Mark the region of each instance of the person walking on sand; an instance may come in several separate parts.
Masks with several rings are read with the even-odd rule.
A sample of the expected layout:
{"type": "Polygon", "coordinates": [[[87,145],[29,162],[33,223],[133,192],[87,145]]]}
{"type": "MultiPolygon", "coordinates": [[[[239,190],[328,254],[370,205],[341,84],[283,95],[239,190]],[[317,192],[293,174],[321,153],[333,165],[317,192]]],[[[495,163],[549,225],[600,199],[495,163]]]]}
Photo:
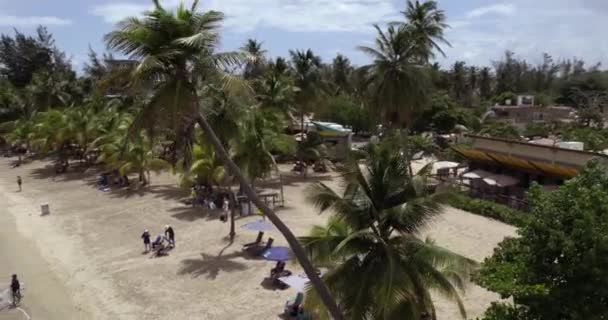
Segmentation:
{"type": "Polygon", "coordinates": [[[148,230],[146,229],[141,236],[141,237],[143,240],[144,245],[145,249],[145,252],[149,252],[151,248],[150,241],[150,234],[148,230]]]}
{"type": "Polygon", "coordinates": [[[18,183],[19,192],[23,191],[22,190],[22,180],[21,176],[17,176],[17,185],[18,183]]]}
{"type": "Polygon", "coordinates": [[[12,298],[12,302],[15,307],[20,301],[21,297],[20,287],[20,283],[18,279],[16,274],[13,274],[12,276],[10,289],[11,289],[12,298]]]}
{"type": "Polygon", "coordinates": [[[220,219],[222,222],[226,222],[229,214],[230,212],[230,203],[228,197],[229,196],[225,196],[223,200],[222,209],[222,215],[220,218],[220,219]]]}
{"type": "Polygon", "coordinates": [[[169,241],[171,247],[174,248],[175,246],[175,236],[173,228],[169,225],[166,225],[165,228],[165,236],[169,241]]]}

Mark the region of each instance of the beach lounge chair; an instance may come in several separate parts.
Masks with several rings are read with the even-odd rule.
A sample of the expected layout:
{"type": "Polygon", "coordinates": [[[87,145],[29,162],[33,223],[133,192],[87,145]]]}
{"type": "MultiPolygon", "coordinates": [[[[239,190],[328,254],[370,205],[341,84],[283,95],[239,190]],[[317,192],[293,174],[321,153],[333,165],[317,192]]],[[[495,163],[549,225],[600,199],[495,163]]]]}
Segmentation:
{"type": "Polygon", "coordinates": [[[257,246],[261,245],[264,234],[264,232],[260,231],[257,236],[256,240],[254,242],[248,243],[243,245],[243,249],[247,249],[249,247],[253,246],[257,246]]]}
{"type": "Polygon", "coordinates": [[[257,248],[259,249],[255,251],[255,253],[257,256],[261,256],[267,249],[271,248],[274,241],[274,239],[273,238],[269,238],[268,241],[265,246],[257,248]]]}
{"type": "Polygon", "coordinates": [[[285,305],[284,314],[284,315],[289,316],[293,316],[291,317],[297,316],[299,308],[300,308],[303,302],[304,296],[303,292],[298,292],[296,296],[293,300],[288,300],[285,305]]]}

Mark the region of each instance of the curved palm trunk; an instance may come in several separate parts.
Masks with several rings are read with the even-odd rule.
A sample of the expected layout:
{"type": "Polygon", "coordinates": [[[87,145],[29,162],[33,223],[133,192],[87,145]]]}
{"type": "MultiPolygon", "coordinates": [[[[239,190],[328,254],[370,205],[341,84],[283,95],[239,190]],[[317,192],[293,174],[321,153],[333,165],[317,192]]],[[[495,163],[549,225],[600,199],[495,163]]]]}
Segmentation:
{"type": "Polygon", "coordinates": [[[255,192],[236,164],[230,158],[220,141],[203,115],[199,113],[197,121],[214,146],[220,158],[229,171],[237,178],[248,197],[269,219],[276,227],[286,239],[303,269],[330,313],[335,320],[342,320],[344,319],[341,311],[325,285],[317,274],[305,251],[295,236],[291,231],[281,220],[264,202],[260,200],[255,192]]]}

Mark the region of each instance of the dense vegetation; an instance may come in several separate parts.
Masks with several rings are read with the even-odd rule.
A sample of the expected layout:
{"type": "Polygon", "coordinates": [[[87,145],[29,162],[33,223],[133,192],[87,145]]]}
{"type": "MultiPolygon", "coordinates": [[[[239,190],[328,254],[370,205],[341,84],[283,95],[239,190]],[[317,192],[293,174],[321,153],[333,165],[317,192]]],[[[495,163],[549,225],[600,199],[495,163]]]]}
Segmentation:
{"type": "Polygon", "coordinates": [[[500,221],[514,226],[521,227],[525,226],[525,224],[530,218],[529,213],[521,211],[490,201],[471,198],[463,194],[457,194],[450,197],[448,203],[455,208],[475,214],[500,221]]]}
{"type": "MultiPolygon", "coordinates": [[[[608,75],[596,65],[588,66],[580,59],[554,61],[547,53],[536,66],[508,52],[489,67],[470,66],[460,61],[445,70],[434,60],[450,42],[444,36],[446,17],[435,1],[408,1],[401,20],[385,26],[375,26],[375,44],[357,48],[370,57],[370,65],[354,66],[343,54],[326,63],[311,50],[292,50],[287,58],[268,59],[262,42],[251,39],[235,52],[217,52],[223,13],[198,11],[197,5],[168,10],[154,0],[154,9],[120,24],[105,39],[109,49],[131,60],[115,60],[110,52],[100,55],[92,51],[82,74],[77,74],[44,26],[31,36],[18,31],[0,36],[0,118],[2,138],[21,154],[54,157],[58,174],[70,168],[70,162],[77,161],[86,166],[100,165],[122,176],[136,175],[142,187],[150,183],[150,172],[170,168],[180,173],[183,187],[199,184],[222,190],[235,180],[285,236],[315,288],[306,304],[323,314],[323,309],[335,319],[394,319],[409,315],[408,319],[436,319],[430,288],[451,298],[462,308],[457,290],[473,263],[414,235],[436,213],[439,194],[428,193],[424,177],[415,175],[407,164],[415,152],[438,152],[418,133],[467,131],[510,139],[561,134],[564,139],[584,141],[588,150],[608,149],[608,130],[604,128],[600,110],[607,103],[608,75]],[[319,184],[311,199],[322,209],[338,209],[327,226],[318,227],[299,241],[272,211],[256,199],[253,184],[277,170],[277,154],[313,163],[325,160],[323,146],[313,133],[298,144],[285,128],[312,113],[319,120],[333,121],[352,127],[355,133],[375,133],[379,124],[403,140],[372,146],[362,160],[368,169],[365,173],[352,163],[345,165],[347,191],[339,195],[319,184]],[[513,99],[516,93],[535,93],[539,105],[567,104],[577,108],[578,118],[575,123],[531,125],[524,132],[486,117],[487,106],[513,99]],[[322,283],[310,262],[331,268],[322,283]]],[[[477,281],[505,297],[514,296],[517,307],[497,303],[488,311],[487,319],[601,319],[607,312],[605,287],[605,217],[608,177],[595,167],[554,194],[532,191],[533,219],[522,219],[518,213],[482,202],[461,199],[457,207],[521,226],[521,237],[504,241],[493,257],[485,262],[477,281]]]]}
{"type": "MultiPolygon", "coordinates": [[[[310,189],[309,200],[322,212],[329,211],[333,213],[326,226],[315,226],[309,235],[300,239],[315,263],[328,269],[323,279],[343,308],[347,319],[437,319],[431,294],[433,290],[458,305],[462,318],[466,318],[466,313],[459,295],[468,276],[476,266],[475,262],[439,246],[429,239],[420,240],[417,233],[443,212],[441,204],[446,201],[448,194],[436,192],[429,186],[428,173],[430,166],[413,175],[409,166],[411,159],[406,155],[419,150],[402,137],[391,137],[376,145],[372,144],[363,151],[364,165],[359,161],[349,161],[340,172],[344,191],[339,194],[323,183],[313,185],[310,189]]],[[[321,310],[318,297],[310,291],[306,302],[311,309],[321,310]]]]}
{"type": "Polygon", "coordinates": [[[503,298],[512,297],[516,306],[500,304],[494,305],[485,317],[489,320],[529,319],[605,319],[608,311],[607,297],[608,243],[606,236],[608,232],[608,177],[604,167],[592,165],[582,175],[569,181],[557,191],[550,193],[545,193],[537,186],[531,189],[532,218],[520,228],[518,238],[504,240],[495,251],[493,256],[487,259],[484,263],[477,280],[481,285],[500,294],[503,298]]]}

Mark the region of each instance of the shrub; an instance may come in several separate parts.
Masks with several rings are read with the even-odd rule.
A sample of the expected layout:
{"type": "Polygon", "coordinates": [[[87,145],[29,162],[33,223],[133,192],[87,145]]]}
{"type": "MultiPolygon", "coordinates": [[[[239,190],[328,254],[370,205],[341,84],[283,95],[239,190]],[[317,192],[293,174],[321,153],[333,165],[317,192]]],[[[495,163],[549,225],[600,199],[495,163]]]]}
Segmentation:
{"type": "Polygon", "coordinates": [[[462,194],[457,194],[450,198],[449,203],[452,207],[489,218],[493,219],[518,227],[524,226],[530,215],[525,212],[521,211],[499,204],[489,201],[470,198],[469,196],[462,194]]]}

